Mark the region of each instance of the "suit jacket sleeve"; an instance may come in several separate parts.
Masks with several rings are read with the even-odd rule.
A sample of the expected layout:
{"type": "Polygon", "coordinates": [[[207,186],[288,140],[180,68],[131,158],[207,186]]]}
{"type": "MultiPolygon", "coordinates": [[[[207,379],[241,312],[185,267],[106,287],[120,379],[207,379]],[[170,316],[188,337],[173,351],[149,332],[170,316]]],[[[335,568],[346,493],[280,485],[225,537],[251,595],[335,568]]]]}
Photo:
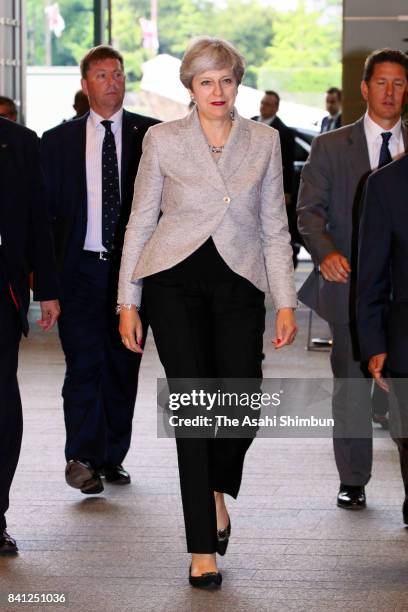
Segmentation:
{"type": "Polygon", "coordinates": [[[360,227],[360,237],[358,267],[357,298],[357,317],[361,356],[363,360],[367,360],[374,355],[387,352],[386,333],[386,319],[390,302],[391,282],[391,242],[392,232],[390,214],[381,198],[380,192],[375,185],[375,175],[368,180],[363,212],[360,227]]]}
{"type": "Polygon", "coordinates": [[[30,210],[30,226],[29,230],[30,236],[30,257],[33,273],[34,287],[33,285],[34,300],[42,301],[56,299],[59,293],[50,217],[47,207],[43,175],[40,162],[38,137],[34,134],[30,135],[27,148],[27,171],[30,175],[29,182],[32,192],[28,194],[30,210]]]}
{"type": "Polygon", "coordinates": [[[281,155],[279,138],[275,138],[269,166],[262,182],[260,215],[261,227],[261,238],[269,286],[275,310],[286,307],[296,308],[297,302],[295,287],[292,281],[293,277],[292,249],[290,245],[290,236],[288,232],[288,224],[283,192],[281,155]]]}
{"type": "Polygon", "coordinates": [[[143,142],[143,152],[136,177],[132,207],[125,235],[120,269],[118,295],[118,303],[129,303],[141,306],[142,280],[132,282],[132,275],[141,252],[155,230],[160,210],[164,178],[160,170],[159,155],[152,131],[148,129],[143,142]]]}
{"type": "Polygon", "coordinates": [[[325,136],[318,136],[313,141],[310,154],[302,172],[297,205],[298,223],[298,228],[310,253],[315,264],[320,265],[327,255],[338,250],[331,236],[327,230],[329,204],[330,200],[332,181],[330,164],[324,141],[325,136]]]}

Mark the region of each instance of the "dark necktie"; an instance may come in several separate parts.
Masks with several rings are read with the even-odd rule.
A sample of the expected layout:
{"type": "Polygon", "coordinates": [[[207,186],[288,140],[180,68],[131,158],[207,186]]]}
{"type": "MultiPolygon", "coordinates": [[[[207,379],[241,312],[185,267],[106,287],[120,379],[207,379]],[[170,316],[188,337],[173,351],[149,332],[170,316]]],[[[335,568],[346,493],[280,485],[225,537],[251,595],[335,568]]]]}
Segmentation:
{"type": "Polygon", "coordinates": [[[380,168],[385,165],[391,162],[392,160],[391,154],[389,148],[389,141],[392,135],[392,132],[382,132],[381,135],[383,140],[380,152],[379,161],[378,167],[380,168]]]}
{"type": "Polygon", "coordinates": [[[105,129],[105,134],[102,149],[102,243],[108,252],[114,250],[114,241],[115,233],[120,214],[120,199],[119,176],[115,140],[111,127],[112,121],[105,120],[101,122],[105,129]]]}

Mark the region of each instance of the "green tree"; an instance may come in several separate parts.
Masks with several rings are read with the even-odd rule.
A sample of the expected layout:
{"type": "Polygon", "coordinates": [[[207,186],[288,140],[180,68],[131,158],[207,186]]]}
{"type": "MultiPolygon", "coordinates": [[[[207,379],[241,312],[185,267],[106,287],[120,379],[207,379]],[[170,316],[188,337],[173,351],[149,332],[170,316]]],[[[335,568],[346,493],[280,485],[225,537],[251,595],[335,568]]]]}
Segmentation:
{"type": "Polygon", "coordinates": [[[259,71],[259,84],[264,88],[268,87],[275,88],[287,92],[320,92],[329,86],[340,84],[341,77],[340,20],[334,17],[328,18],[323,11],[307,11],[305,0],[300,0],[298,8],[293,11],[277,14],[272,27],[273,39],[272,44],[267,50],[267,60],[259,71]]]}
{"type": "Polygon", "coordinates": [[[275,13],[273,9],[262,4],[257,0],[228,0],[224,8],[218,11],[214,20],[214,35],[227,39],[237,47],[246,59],[247,68],[244,83],[253,87],[257,87],[257,77],[258,67],[267,60],[266,50],[271,44],[273,36],[273,24],[275,13]]]}

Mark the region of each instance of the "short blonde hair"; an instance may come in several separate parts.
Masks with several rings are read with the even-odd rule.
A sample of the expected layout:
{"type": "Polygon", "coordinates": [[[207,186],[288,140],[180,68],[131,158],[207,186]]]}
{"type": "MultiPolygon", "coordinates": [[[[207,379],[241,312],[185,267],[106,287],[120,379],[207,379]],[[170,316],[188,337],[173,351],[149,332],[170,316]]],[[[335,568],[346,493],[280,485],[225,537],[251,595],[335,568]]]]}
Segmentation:
{"type": "Polygon", "coordinates": [[[207,70],[219,70],[227,67],[232,69],[238,85],[240,84],[245,71],[245,62],[244,58],[234,47],[231,43],[222,39],[207,36],[203,36],[192,39],[186,50],[181,63],[180,70],[180,79],[182,83],[186,88],[191,89],[192,81],[195,76],[207,70]]]}

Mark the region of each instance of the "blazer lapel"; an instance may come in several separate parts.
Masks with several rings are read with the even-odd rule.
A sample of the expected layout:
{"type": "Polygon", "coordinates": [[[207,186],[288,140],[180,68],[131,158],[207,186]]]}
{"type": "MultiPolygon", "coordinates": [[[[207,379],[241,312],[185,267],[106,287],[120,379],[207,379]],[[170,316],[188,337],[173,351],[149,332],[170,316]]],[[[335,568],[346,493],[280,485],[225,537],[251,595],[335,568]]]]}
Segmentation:
{"type": "MultiPolygon", "coordinates": [[[[191,112],[183,121],[181,125],[182,136],[184,144],[186,158],[190,159],[203,175],[208,177],[208,181],[211,186],[219,191],[224,195],[228,195],[228,190],[218,166],[221,160],[217,163],[213,158],[210,151],[204,134],[202,130],[196,108],[194,108],[191,112]]],[[[224,157],[225,149],[220,157],[224,157]]]]}
{"type": "Polygon", "coordinates": [[[405,153],[408,153],[408,139],[407,128],[406,123],[405,125],[403,121],[402,123],[402,133],[405,151],[405,153]]]}
{"type": "Polygon", "coordinates": [[[125,110],[123,110],[122,127],[122,141],[121,164],[121,178],[120,176],[121,189],[122,195],[125,186],[127,173],[132,151],[134,140],[138,135],[138,127],[131,119],[129,113],[125,110]]]}
{"type": "Polygon", "coordinates": [[[74,136],[71,130],[65,130],[69,141],[64,144],[70,152],[68,164],[68,171],[70,167],[75,177],[72,184],[76,186],[77,196],[72,200],[78,202],[78,210],[80,215],[82,228],[86,233],[87,217],[87,193],[86,170],[86,132],[87,120],[89,112],[84,117],[74,120],[76,133],[74,136]]]}
{"type": "Polygon", "coordinates": [[[371,172],[371,168],[370,163],[367,142],[364,130],[364,117],[363,117],[353,124],[349,138],[349,159],[353,168],[353,172],[361,178],[371,172]]]}
{"type": "Polygon", "coordinates": [[[231,132],[227,143],[223,151],[220,159],[218,163],[218,170],[226,181],[233,175],[236,174],[239,168],[246,158],[250,142],[250,134],[246,123],[238,114],[235,109],[235,119],[233,122],[231,132]]]}
{"type": "MultiPolygon", "coordinates": [[[[15,174],[13,163],[10,167],[10,161],[15,154],[6,129],[2,129],[2,126],[0,122],[0,185],[4,184],[6,182],[12,182],[19,179],[15,174]]],[[[15,204],[11,196],[12,190],[5,189],[0,197],[0,231],[6,217],[7,219],[8,211],[13,209],[15,204]]],[[[6,122],[6,119],[0,119],[1,122],[6,122]]]]}

